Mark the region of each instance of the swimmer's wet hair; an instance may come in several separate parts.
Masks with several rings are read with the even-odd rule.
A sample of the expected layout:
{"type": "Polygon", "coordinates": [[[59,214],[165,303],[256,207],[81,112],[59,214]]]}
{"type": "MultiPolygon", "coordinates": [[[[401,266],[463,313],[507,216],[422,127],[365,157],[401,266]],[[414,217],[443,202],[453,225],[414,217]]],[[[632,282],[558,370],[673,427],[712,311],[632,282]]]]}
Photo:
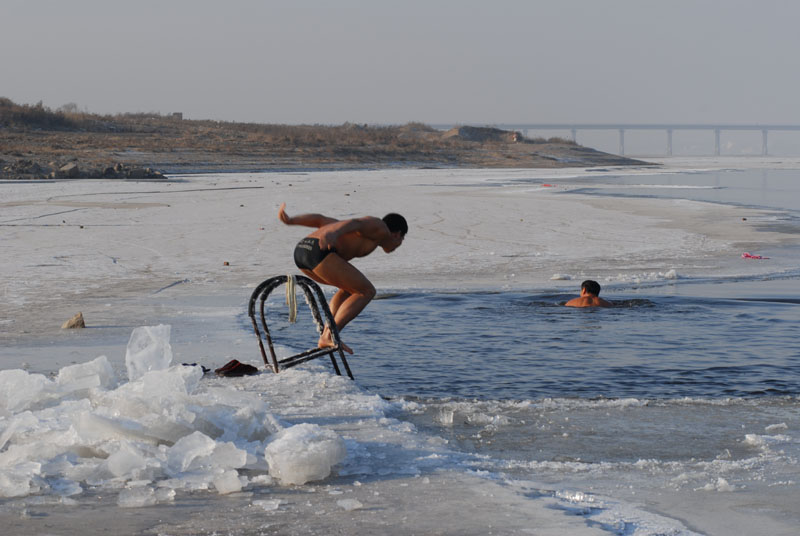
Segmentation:
{"type": "Polygon", "coordinates": [[[589,294],[598,295],[601,290],[601,286],[596,281],[590,280],[585,280],[581,285],[581,290],[585,289],[589,294]]]}
{"type": "Polygon", "coordinates": [[[408,226],[406,221],[404,217],[398,214],[394,213],[390,213],[385,216],[382,219],[387,226],[390,232],[401,232],[402,235],[405,236],[408,230],[408,226]]]}

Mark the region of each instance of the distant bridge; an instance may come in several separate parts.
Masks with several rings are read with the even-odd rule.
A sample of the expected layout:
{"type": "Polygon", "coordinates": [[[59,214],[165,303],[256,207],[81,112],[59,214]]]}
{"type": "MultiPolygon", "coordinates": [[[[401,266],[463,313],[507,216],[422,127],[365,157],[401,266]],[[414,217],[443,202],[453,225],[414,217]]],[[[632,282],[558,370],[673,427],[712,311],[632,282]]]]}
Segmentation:
{"type": "MultiPolygon", "coordinates": [[[[532,130],[565,130],[570,132],[572,141],[577,141],[577,133],[581,130],[601,130],[618,131],[619,141],[619,155],[625,155],[625,132],[632,130],[661,130],[666,132],[666,154],[671,157],[673,153],[672,139],[674,130],[705,130],[714,132],[715,143],[714,156],[720,156],[720,132],[725,131],[762,131],[762,156],[768,155],[768,136],[770,131],[800,131],[800,125],[762,124],[648,124],[622,123],[520,123],[518,124],[497,124],[491,126],[507,130],[519,131],[528,138],[528,132],[532,130]]],[[[432,125],[436,128],[449,129],[458,125],[432,125]]]]}

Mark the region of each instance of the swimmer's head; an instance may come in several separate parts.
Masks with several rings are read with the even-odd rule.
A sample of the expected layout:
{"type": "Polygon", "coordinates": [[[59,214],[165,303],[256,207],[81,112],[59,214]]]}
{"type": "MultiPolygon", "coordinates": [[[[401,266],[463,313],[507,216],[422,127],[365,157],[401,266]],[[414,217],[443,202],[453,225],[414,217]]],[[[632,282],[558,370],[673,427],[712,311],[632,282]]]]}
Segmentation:
{"type": "Polygon", "coordinates": [[[599,295],[601,290],[601,286],[596,281],[590,280],[585,280],[581,285],[581,290],[589,294],[595,295],[595,296],[599,295]]]}

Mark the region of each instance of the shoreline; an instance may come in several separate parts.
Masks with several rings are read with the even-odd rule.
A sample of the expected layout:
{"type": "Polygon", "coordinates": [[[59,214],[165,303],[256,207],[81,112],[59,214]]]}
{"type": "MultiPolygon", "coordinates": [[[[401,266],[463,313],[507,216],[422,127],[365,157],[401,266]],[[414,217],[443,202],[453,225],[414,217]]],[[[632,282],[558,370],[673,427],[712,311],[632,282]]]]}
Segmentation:
{"type": "Polygon", "coordinates": [[[421,123],[381,126],[346,124],[338,126],[257,124],[196,120],[184,120],[180,117],[151,114],[127,114],[112,116],[54,111],[42,106],[22,106],[0,97],[0,179],[96,178],[123,179],[161,178],[165,175],[182,173],[336,171],[430,168],[560,168],[573,166],[640,165],[641,161],[595,150],[562,138],[525,138],[522,133],[489,127],[460,126],[445,132],[421,123]]]}

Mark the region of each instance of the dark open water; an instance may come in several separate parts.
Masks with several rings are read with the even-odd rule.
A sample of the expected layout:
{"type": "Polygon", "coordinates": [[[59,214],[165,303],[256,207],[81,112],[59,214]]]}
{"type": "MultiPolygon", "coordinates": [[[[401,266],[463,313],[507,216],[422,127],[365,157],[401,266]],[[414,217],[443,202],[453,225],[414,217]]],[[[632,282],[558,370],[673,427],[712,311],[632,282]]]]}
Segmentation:
{"type": "MultiPolygon", "coordinates": [[[[359,384],[384,396],[520,400],[569,397],[592,398],[626,398],[741,397],[800,394],[800,347],[797,336],[800,313],[800,293],[793,298],[712,298],[654,295],[644,298],[606,294],[617,306],[609,309],[574,309],[561,306],[571,295],[504,293],[459,294],[427,293],[394,294],[374,301],[343,333],[345,339],[358,353],[349,359],[359,384]]],[[[798,279],[786,279],[785,285],[798,284],[798,279]]]]}
{"type": "MultiPolygon", "coordinates": [[[[632,397],[651,399],[789,396],[800,394],[800,347],[797,336],[800,320],[800,268],[772,277],[717,281],[711,273],[702,283],[682,281],[668,282],[659,287],[611,286],[602,295],[618,304],[614,309],[571,309],[561,305],[576,294],[520,293],[390,293],[375,301],[343,332],[343,339],[358,351],[351,359],[358,383],[385,396],[510,400],[530,400],[550,397],[609,398],[632,397]]],[[[792,234],[800,233],[800,171],[756,169],[645,175],[629,175],[575,178],[568,181],[572,193],[610,197],[658,197],[713,202],[776,210],[774,218],[760,223],[763,227],[792,234]]],[[[514,182],[544,182],[517,178],[514,182]]]]}

